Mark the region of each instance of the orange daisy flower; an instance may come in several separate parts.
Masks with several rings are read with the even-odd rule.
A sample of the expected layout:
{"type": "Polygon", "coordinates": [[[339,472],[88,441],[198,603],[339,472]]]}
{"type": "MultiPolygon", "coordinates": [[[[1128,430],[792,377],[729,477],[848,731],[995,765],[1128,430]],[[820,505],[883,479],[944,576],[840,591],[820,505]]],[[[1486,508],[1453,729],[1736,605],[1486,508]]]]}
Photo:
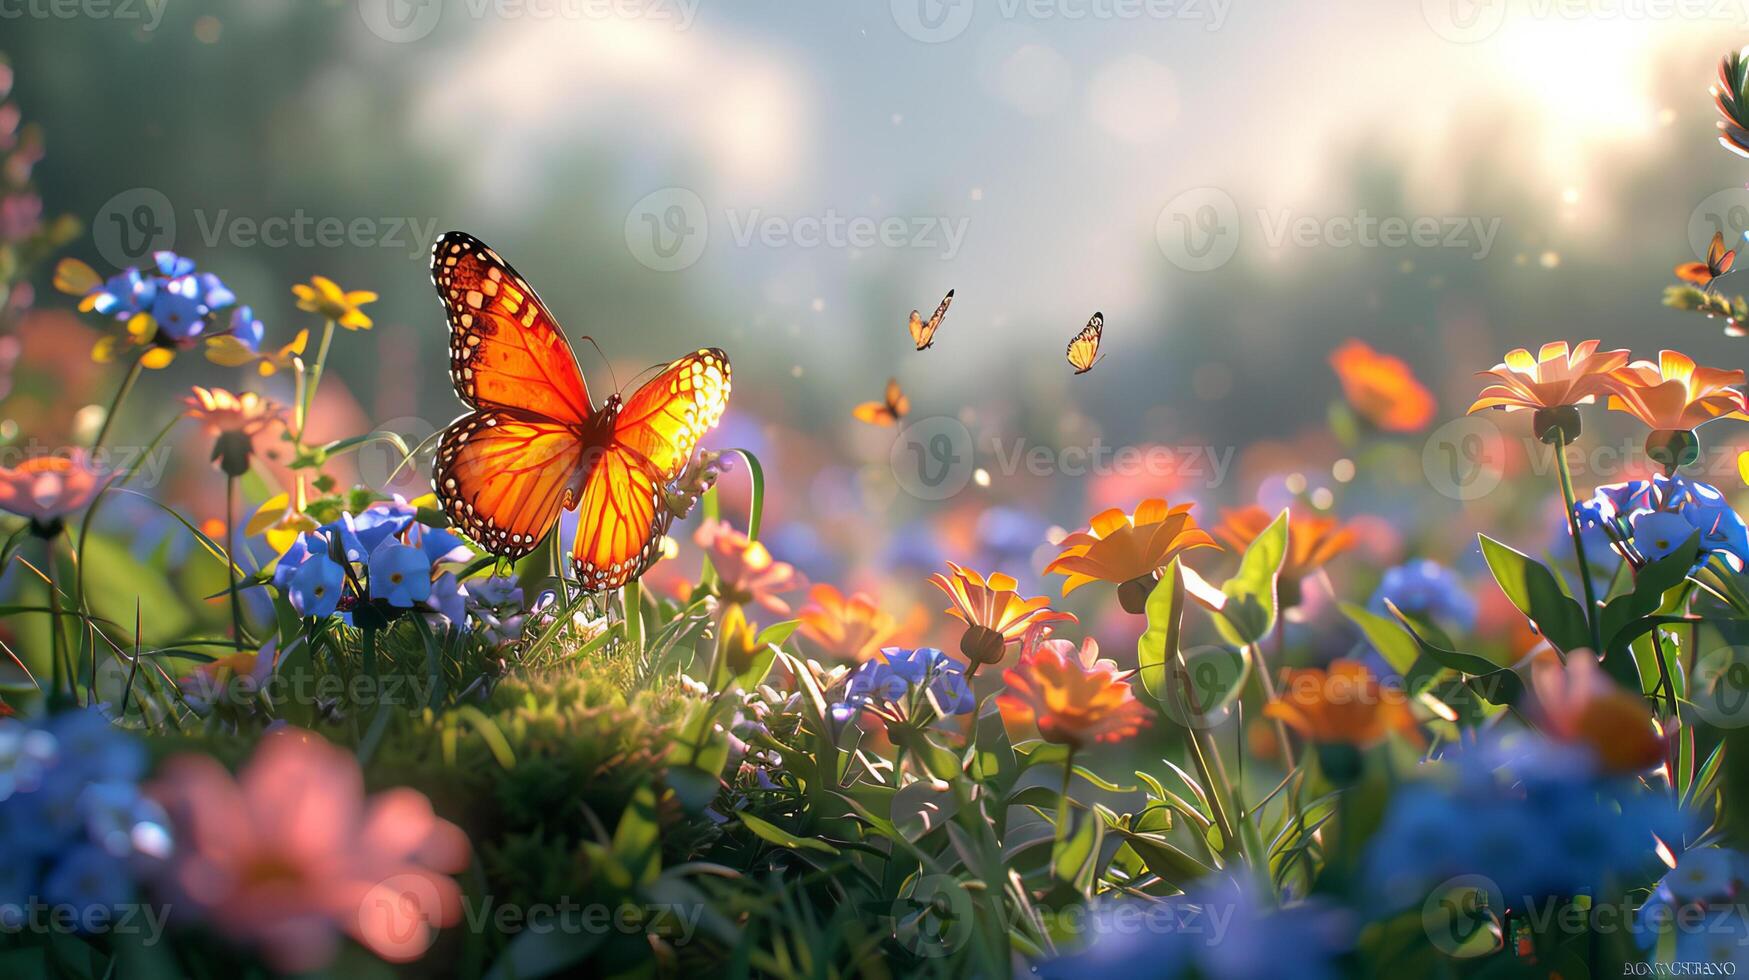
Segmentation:
{"type": "Polygon", "coordinates": [[[1325,669],[1291,669],[1284,672],[1283,691],[1264,707],[1264,716],[1282,721],[1313,742],[1343,744],[1362,749],[1378,743],[1395,731],[1418,745],[1424,741],[1409,706],[1408,697],[1399,686],[1384,687],[1362,661],[1337,658],[1325,669]]]}
{"type": "Polygon", "coordinates": [[[840,660],[859,662],[870,659],[898,630],[896,618],[879,608],[871,597],[859,592],[847,597],[831,585],[822,583],[814,586],[809,593],[810,604],[798,614],[801,624],[799,631],[828,655],[840,660]]]}
{"type": "Polygon", "coordinates": [[[1470,414],[1488,408],[1500,408],[1507,411],[1551,409],[1594,402],[1599,395],[1607,395],[1611,389],[1610,373],[1626,366],[1631,355],[1625,348],[1598,352],[1599,340],[1586,340],[1571,348],[1565,341],[1544,344],[1535,356],[1523,347],[1510,351],[1503,362],[1489,371],[1478,373],[1478,377],[1493,378],[1494,382],[1482,390],[1469,409],[1470,414]]]}
{"type": "MultiPolygon", "coordinates": [[[[1336,518],[1290,511],[1287,552],[1278,576],[1281,603],[1290,607],[1299,604],[1301,581],[1339,555],[1353,548],[1358,542],[1358,535],[1353,527],[1341,524],[1336,518]]],[[[1234,551],[1243,552],[1273,521],[1275,517],[1259,505],[1222,511],[1223,523],[1214,533],[1234,551]]]]}
{"type": "Polygon", "coordinates": [[[1003,673],[1007,690],[997,696],[997,704],[1005,720],[1020,724],[1035,723],[1043,739],[1078,748],[1094,742],[1115,742],[1135,735],[1150,720],[1146,707],[1135,697],[1126,673],[1120,672],[1113,661],[1099,659],[1097,642],[1088,637],[1079,650],[1067,640],[1047,640],[1026,651],[1017,665],[1003,673]]]}
{"type": "Polygon", "coordinates": [[[995,573],[986,578],[978,573],[948,561],[952,577],[936,572],[928,580],[948,595],[952,603],[946,612],[968,624],[960,645],[961,652],[973,663],[993,663],[1001,659],[1007,646],[1020,641],[1031,626],[1054,622],[1078,622],[1072,614],[1050,610],[1048,597],[1024,598],[1017,593],[1018,582],[1007,574],[995,573]]]}
{"type": "Polygon", "coordinates": [[[1043,569],[1047,574],[1065,574],[1064,595],[1096,580],[1118,584],[1123,609],[1134,614],[1142,614],[1157,571],[1185,551],[1203,547],[1219,547],[1207,533],[1197,526],[1188,503],[1171,508],[1163,498],[1143,500],[1132,516],[1115,507],[1093,517],[1088,530],[1071,533],[1063,539],[1064,550],[1043,569]]]}
{"type": "Polygon", "coordinates": [[[1329,362],[1337,375],[1347,399],[1357,412],[1381,429],[1393,432],[1415,432],[1423,429],[1432,422],[1438,407],[1430,391],[1418,381],[1406,363],[1397,357],[1380,353],[1361,341],[1350,339],[1330,355],[1329,362]]]}
{"type": "Polygon", "coordinates": [[[1563,665],[1557,658],[1540,659],[1532,665],[1532,686],[1536,696],[1535,717],[1543,731],[1556,740],[1589,747],[1601,765],[1610,772],[1625,773],[1644,771],[1664,761],[1666,746],[1643,699],[1624,690],[1602,671],[1588,651],[1573,651],[1563,665]]]}
{"type": "Polygon", "coordinates": [[[1692,359],[1676,351],[1660,351],[1659,362],[1636,361],[1611,373],[1609,409],[1629,413],[1654,430],[1688,431],[1718,417],[1745,413],[1744,394],[1731,386],[1745,384],[1745,371],[1698,367],[1692,359]]]}

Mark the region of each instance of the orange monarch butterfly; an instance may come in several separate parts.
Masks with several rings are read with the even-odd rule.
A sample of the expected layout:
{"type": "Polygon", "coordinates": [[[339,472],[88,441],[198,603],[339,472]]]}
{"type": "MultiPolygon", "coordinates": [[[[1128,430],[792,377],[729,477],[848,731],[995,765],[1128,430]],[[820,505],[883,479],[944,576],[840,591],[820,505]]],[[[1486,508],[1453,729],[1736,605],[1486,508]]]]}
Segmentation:
{"type": "Polygon", "coordinates": [[[897,381],[894,377],[888,381],[883,401],[864,402],[854,407],[853,414],[856,419],[872,424],[890,427],[909,413],[909,399],[902,391],[897,381]]]}
{"type": "Polygon", "coordinates": [[[1067,346],[1066,355],[1069,362],[1074,368],[1074,374],[1086,374],[1104,356],[1099,354],[1103,325],[1103,314],[1097,311],[1090,319],[1085,327],[1074,336],[1067,346]]]}
{"type": "Polygon", "coordinates": [[[1722,232],[1716,232],[1708,248],[1708,254],[1705,262],[1691,262],[1678,265],[1674,271],[1678,278],[1709,290],[1712,288],[1714,281],[1733,270],[1736,250],[1726,250],[1724,246],[1724,237],[1722,232]]]}
{"type": "Polygon", "coordinates": [[[721,349],[702,349],[674,361],[627,398],[616,392],[596,408],[567,340],[528,282],[495,252],[467,233],[448,232],[434,245],[432,277],[450,323],[450,375],[457,393],[470,410],[450,424],[439,439],[433,483],[445,511],[457,527],[493,554],[513,560],[529,553],[554,527],[561,507],[580,510],[571,563],[583,589],[590,591],[612,590],[641,575],[655,561],[673,515],[663,504],[664,489],[686,469],[699,438],[719,422],[730,391],[730,363],[721,349]]]}
{"type": "Polygon", "coordinates": [[[933,347],[934,337],[955,295],[955,291],[950,288],[934,313],[925,324],[919,310],[913,309],[909,318],[909,330],[917,351],[921,351],[933,347]]]}

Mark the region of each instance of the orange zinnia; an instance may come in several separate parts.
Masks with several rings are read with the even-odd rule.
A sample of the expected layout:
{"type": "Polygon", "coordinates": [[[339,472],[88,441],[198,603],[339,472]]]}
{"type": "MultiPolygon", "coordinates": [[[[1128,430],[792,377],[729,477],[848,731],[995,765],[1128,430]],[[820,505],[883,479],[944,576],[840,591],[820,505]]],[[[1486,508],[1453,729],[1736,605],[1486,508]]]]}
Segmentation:
{"type": "Polygon", "coordinates": [[[1147,709],[1135,696],[1125,673],[1121,673],[1113,661],[1098,659],[1098,644],[1089,637],[1079,650],[1066,640],[1047,640],[1026,651],[1017,665],[1003,673],[1007,690],[996,698],[1004,719],[1022,724],[1033,721],[1044,739],[1078,748],[1097,741],[1115,742],[1136,734],[1148,721],[1147,709]]]}
{"type": "Polygon", "coordinates": [[[253,438],[284,418],[284,409],[275,402],[254,392],[236,394],[224,389],[193,386],[191,395],[184,399],[186,416],[201,423],[213,438],[233,433],[253,438]]]}
{"type": "Polygon", "coordinates": [[[973,663],[993,663],[1001,659],[1007,646],[1020,641],[1032,625],[1063,621],[1078,622],[1072,614],[1050,610],[1048,597],[1024,598],[1017,593],[1017,580],[1005,574],[993,573],[987,579],[979,573],[948,561],[952,577],[936,572],[928,580],[948,595],[953,604],[945,611],[968,624],[960,645],[962,653],[973,663]]]}
{"type": "Polygon", "coordinates": [[[1264,716],[1282,721],[1313,742],[1365,748],[1380,742],[1395,731],[1419,745],[1423,740],[1402,688],[1382,685],[1361,660],[1336,659],[1325,669],[1291,669],[1284,672],[1284,690],[1264,707],[1264,716]]]}
{"type": "Polygon", "coordinates": [[[1544,344],[1535,357],[1524,347],[1510,351],[1503,362],[1489,371],[1479,373],[1478,377],[1493,378],[1495,382],[1484,388],[1468,410],[1472,413],[1488,408],[1500,408],[1508,411],[1550,409],[1594,402],[1598,395],[1607,395],[1611,389],[1610,373],[1627,365],[1631,354],[1625,349],[1598,352],[1599,340],[1586,340],[1570,349],[1565,341],[1544,344]]]}
{"type": "Polygon", "coordinates": [[[1617,773],[1640,772],[1663,762],[1666,746],[1644,701],[1619,686],[1601,670],[1589,650],[1569,652],[1565,665],[1553,657],[1532,664],[1532,684],[1536,697],[1535,717],[1543,731],[1558,741],[1588,746],[1604,769],[1617,773]]]}
{"type": "Polygon", "coordinates": [[[1659,362],[1637,361],[1612,372],[1608,408],[1632,415],[1654,430],[1687,431],[1718,417],[1743,413],[1746,409],[1743,393],[1731,387],[1745,382],[1745,371],[1698,367],[1692,359],[1676,351],[1660,351],[1659,362]]]}
{"type": "MultiPolygon", "coordinates": [[[[1353,548],[1359,537],[1352,527],[1343,525],[1335,518],[1289,511],[1288,548],[1278,575],[1281,603],[1290,607],[1298,604],[1300,582],[1337,556],[1353,548]]],[[[1237,510],[1222,510],[1223,523],[1215,532],[1233,550],[1243,552],[1275,519],[1261,506],[1251,505],[1237,510]]]]}
{"type": "Polygon", "coordinates": [[[896,618],[879,608],[871,597],[859,592],[847,598],[833,586],[821,583],[809,591],[810,604],[797,615],[801,621],[800,632],[830,656],[841,660],[861,662],[870,659],[898,630],[896,618]]]}
{"type": "Polygon", "coordinates": [[[1219,547],[1207,533],[1196,525],[1189,503],[1170,508],[1165,500],[1155,498],[1142,501],[1132,516],[1115,507],[1093,517],[1088,530],[1068,534],[1063,540],[1064,549],[1044,570],[1047,574],[1065,574],[1064,596],[1093,581],[1104,581],[1119,585],[1119,597],[1126,611],[1136,614],[1144,613],[1146,600],[1154,584],[1154,574],[1183,552],[1199,547],[1219,547]]]}
{"type": "Polygon", "coordinates": [[[1416,432],[1430,424],[1436,413],[1436,402],[1430,391],[1418,381],[1406,363],[1397,357],[1380,353],[1361,341],[1351,339],[1331,354],[1329,360],[1339,379],[1347,399],[1359,413],[1379,428],[1394,432],[1416,432]]]}

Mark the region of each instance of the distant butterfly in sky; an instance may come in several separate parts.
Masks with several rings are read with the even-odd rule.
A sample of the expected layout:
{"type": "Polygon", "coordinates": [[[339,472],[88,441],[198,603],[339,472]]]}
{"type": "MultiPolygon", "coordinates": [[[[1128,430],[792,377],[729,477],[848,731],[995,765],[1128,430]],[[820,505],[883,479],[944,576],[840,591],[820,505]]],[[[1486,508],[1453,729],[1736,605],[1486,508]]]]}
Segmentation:
{"type": "Polygon", "coordinates": [[[1103,314],[1097,311],[1090,319],[1085,327],[1074,336],[1067,346],[1066,355],[1076,375],[1087,373],[1103,356],[1099,354],[1103,325],[1103,314]]]}
{"type": "Polygon", "coordinates": [[[902,391],[896,379],[889,379],[885,392],[884,401],[873,401],[861,403],[853,408],[853,415],[858,420],[879,426],[891,426],[908,414],[910,406],[909,399],[902,391]]]}
{"type": "Polygon", "coordinates": [[[927,322],[923,321],[919,310],[912,310],[909,320],[909,329],[917,351],[926,350],[933,345],[935,335],[955,295],[955,291],[950,288],[934,313],[927,322]]]}
{"type": "Polygon", "coordinates": [[[683,473],[701,436],[717,424],[726,406],[730,388],[730,364],[722,349],[704,348],[674,361],[626,398],[617,392],[595,407],[568,341],[526,280],[490,248],[466,233],[448,232],[434,244],[432,277],[450,322],[450,374],[458,396],[471,410],[448,425],[439,442],[433,482],[445,512],[457,527],[493,554],[513,560],[529,553],[553,529],[561,507],[580,511],[571,560],[581,586],[588,591],[612,590],[641,575],[656,559],[673,515],[664,505],[664,489],[683,473]]]}
{"type": "Polygon", "coordinates": [[[1679,279],[1710,290],[1715,280],[1730,272],[1734,265],[1736,251],[1725,249],[1723,232],[1716,232],[1708,248],[1707,260],[1703,262],[1691,262],[1678,265],[1674,271],[1679,279]]]}

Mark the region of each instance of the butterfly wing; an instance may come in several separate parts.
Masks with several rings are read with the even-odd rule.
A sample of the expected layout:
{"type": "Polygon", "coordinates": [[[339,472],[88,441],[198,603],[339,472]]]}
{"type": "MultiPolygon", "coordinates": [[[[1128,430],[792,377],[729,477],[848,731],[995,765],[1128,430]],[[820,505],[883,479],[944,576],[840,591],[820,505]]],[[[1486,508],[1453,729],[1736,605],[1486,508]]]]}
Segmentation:
{"type": "Polygon", "coordinates": [[[727,405],[730,389],[731,368],[726,354],[722,350],[707,347],[675,361],[631,395],[618,412],[613,439],[649,467],[659,484],[674,480],[686,466],[699,439],[718,423],[727,405]]]}
{"type": "Polygon", "coordinates": [[[1067,346],[1066,355],[1076,374],[1085,373],[1091,369],[1096,361],[1102,336],[1103,322],[1102,313],[1096,312],[1084,328],[1075,335],[1067,346]]]}
{"type": "Polygon", "coordinates": [[[726,408],[730,387],[730,364],[723,350],[705,348],[677,360],[640,388],[619,408],[611,440],[603,450],[587,454],[593,458],[580,495],[578,531],[572,547],[574,569],[583,588],[593,591],[616,588],[641,575],[656,559],[673,515],[661,502],[665,485],[680,476],[702,435],[717,424],[726,408]]]}
{"type": "Polygon", "coordinates": [[[861,403],[854,407],[852,411],[855,418],[866,423],[883,426],[891,426],[909,412],[909,399],[903,392],[895,378],[889,380],[884,395],[884,400],[861,403]]]}
{"type": "Polygon", "coordinates": [[[487,245],[462,232],[448,232],[437,241],[433,248],[432,277],[451,325],[451,378],[458,395],[469,407],[521,409],[559,422],[582,423],[592,411],[585,380],[557,323],[524,278],[487,245]]]}
{"type": "Polygon", "coordinates": [[[642,461],[622,445],[614,444],[599,454],[585,482],[579,506],[579,522],[572,549],[573,569],[582,588],[590,592],[615,589],[642,575],[659,556],[662,540],[672,520],[672,512],[662,505],[662,488],[642,461]]]}
{"type": "Polygon", "coordinates": [[[561,506],[570,504],[568,486],[583,464],[585,447],[576,427],[513,409],[489,408],[463,415],[444,431],[437,451],[434,483],[445,510],[455,526],[492,553],[515,560],[530,552],[551,529],[561,506]]]}
{"type": "Polygon", "coordinates": [[[927,322],[923,322],[919,311],[913,309],[910,320],[910,330],[916,349],[920,351],[932,346],[934,337],[955,295],[955,291],[950,289],[927,322]]]}

